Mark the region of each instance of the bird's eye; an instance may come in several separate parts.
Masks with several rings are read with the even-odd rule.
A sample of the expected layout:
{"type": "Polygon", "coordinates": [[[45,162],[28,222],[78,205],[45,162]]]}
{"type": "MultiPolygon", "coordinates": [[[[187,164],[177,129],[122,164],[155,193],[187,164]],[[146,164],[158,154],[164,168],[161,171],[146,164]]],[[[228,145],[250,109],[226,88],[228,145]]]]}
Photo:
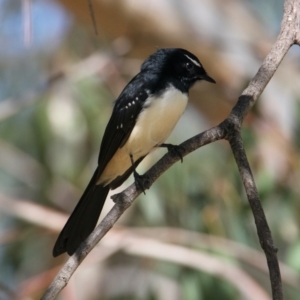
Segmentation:
{"type": "Polygon", "coordinates": [[[185,65],[185,66],[188,71],[192,71],[194,68],[194,64],[193,64],[189,62],[188,61],[185,65]]]}

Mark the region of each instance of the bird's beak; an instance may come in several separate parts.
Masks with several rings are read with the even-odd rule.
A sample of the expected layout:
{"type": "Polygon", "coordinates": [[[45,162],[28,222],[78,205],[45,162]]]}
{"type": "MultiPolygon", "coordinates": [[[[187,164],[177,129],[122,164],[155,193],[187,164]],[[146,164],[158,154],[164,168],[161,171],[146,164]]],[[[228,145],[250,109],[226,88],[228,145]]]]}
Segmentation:
{"type": "Polygon", "coordinates": [[[216,83],[216,81],[212,78],[206,74],[202,74],[200,77],[200,79],[213,83],[216,83]]]}

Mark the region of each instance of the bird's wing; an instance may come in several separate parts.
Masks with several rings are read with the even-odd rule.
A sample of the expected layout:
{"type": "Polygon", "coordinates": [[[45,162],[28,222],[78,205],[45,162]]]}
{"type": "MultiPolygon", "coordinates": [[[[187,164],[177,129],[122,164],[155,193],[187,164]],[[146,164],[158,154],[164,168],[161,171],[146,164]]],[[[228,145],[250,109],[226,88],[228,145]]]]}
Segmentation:
{"type": "Polygon", "coordinates": [[[148,96],[144,82],[137,74],[125,88],[115,103],[111,118],[110,119],[107,126],[102,141],[98,161],[98,176],[100,176],[106,166],[118,149],[125,145],[134,127],[138,117],[148,96]]]}

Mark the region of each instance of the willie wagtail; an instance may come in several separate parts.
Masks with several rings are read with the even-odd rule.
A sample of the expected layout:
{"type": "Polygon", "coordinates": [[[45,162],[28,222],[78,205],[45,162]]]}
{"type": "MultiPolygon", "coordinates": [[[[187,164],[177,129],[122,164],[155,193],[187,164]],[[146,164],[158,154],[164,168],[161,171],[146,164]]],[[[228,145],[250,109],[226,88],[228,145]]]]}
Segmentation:
{"type": "Polygon", "coordinates": [[[204,80],[215,83],[213,79],[209,77],[197,57],[186,50],[177,48],[167,48],[158,50],[147,59],[141,66],[141,70],[128,84],[115,102],[112,114],[107,126],[101,144],[98,165],[91,180],[60,234],[53,249],[53,256],[57,256],[65,252],[72,255],[81,243],[85,240],[95,227],[108,193],[110,189],[115,189],[119,186],[134,172],[137,188],[144,190],[139,177],[135,169],[143,159],[147,155],[157,147],[167,147],[172,150],[172,145],[164,143],[185,110],[188,100],[188,91],[196,81],[204,80]]]}

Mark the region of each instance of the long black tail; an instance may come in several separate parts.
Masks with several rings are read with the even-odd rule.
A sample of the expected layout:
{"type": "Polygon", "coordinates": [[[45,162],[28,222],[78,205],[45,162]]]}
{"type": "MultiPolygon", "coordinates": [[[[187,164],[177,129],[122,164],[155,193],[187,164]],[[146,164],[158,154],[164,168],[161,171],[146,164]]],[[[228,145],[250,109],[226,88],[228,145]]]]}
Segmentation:
{"type": "Polygon", "coordinates": [[[98,177],[98,170],[97,168],[90,182],[75,208],[61,232],[57,240],[53,249],[53,256],[55,257],[65,252],[66,252],[70,255],[72,255],[83,241],[85,240],[95,227],[104,204],[106,198],[109,191],[109,186],[96,185],[98,177]]]}

